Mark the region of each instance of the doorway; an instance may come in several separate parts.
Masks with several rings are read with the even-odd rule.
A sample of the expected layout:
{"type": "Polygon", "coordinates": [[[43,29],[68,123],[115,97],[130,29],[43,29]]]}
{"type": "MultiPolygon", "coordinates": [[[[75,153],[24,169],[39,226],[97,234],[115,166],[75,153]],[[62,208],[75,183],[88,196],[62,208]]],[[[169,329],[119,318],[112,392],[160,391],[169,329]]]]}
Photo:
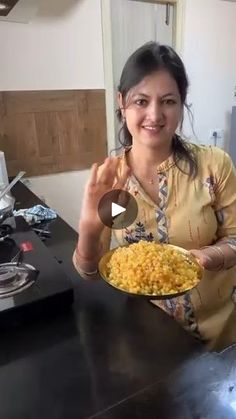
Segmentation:
{"type": "Polygon", "coordinates": [[[102,0],[103,43],[104,55],[104,64],[106,99],[106,111],[107,125],[108,153],[119,147],[118,138],[119,125],[116,118],[115,112],[117,108],[117,101],[116,97],[118,84],[122,69],[129,55],[146,42],[153,40],[161,43],[170,45],[177,49],[177,32],[176,17],[180,10],[176,7],[178,3],[175,1],[168,2],[137,0],[102,0]]]}

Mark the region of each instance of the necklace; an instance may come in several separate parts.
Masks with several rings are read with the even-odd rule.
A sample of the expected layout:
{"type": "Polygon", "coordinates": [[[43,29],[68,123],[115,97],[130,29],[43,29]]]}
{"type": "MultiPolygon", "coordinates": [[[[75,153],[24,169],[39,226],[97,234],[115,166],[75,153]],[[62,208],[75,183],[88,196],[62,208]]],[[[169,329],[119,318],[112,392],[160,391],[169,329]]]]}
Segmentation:
{"type": "MultiPolygon", "coordinates": [[[[153,184],[157,183],[158,179],[158,175],[157,173],[152,177],[146,178],[141,175],[140,176],[137,174],[132,170],[134,176],[138,181],[142,183],[146,183],[150,185],[155,185],[153,184]]],[[[129,161],[129,167],[131,166],[131,168],[132,168],[129,161]]],[[[126,160],[128,157],[128,155],[126,155],[126,160]]]]}
{"type": "Polygon", "coordinates": [[[157,183],[158,179],[157,175],[155,178],[151,177],[153,178],[149,178],[137,177],[134,173],[134,175],[139,182],[143,183],[147,183],[151,185],[155,185],[153,184],[157,183]]]}

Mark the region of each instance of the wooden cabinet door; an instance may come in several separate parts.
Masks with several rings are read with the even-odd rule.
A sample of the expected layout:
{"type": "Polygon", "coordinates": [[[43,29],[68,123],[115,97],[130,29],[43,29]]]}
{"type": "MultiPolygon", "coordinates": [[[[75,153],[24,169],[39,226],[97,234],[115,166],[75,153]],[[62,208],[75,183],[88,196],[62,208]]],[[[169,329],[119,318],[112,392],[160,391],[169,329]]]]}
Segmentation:
{"type": "Polygon", "coordinates": [[[0,92],[0,149],[5,153],[9,175],[13,176],[20,170],[26,170],[26,176],[42,175],[89,168],[95,161],[101,163],[104,159],[107,153],[105,98],[105,90],[80,90],[76,91],[39,91],[17,92],[0,92]]]}

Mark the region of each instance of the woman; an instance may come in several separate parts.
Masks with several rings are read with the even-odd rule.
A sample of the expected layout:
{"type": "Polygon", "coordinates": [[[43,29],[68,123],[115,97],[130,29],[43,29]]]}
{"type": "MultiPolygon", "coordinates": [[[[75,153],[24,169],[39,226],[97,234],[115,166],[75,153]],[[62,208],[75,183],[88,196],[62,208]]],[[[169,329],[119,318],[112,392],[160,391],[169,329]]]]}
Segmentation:
{"type": "Polygon", "coordinates": [[[182,125],[188,86],[188,81],[183,63],[172,48],[152,42],[143,46],[131,55],[124,68],[121,77],[118,96],[119,107],[118,116],[123,123],[120,138],[125,149],[121,156],[107,158],[102,166],[93,165],[90,178],[86,186],[79,225],[79,241],[73,257],[75,266],[83,277],[96,277],[98,261],[110,247],[111,231],[101,223],[97,211],[98,203],[102,196],[113,188],[126,189],[136,198],[139,209],[137,219],[128,229],[112,231],[120,245],[139,241],[141,239],[178,245],[191,251],[205,268],[205,275],[197,288],[181,297],[169,300],[153,302],[171,315],[193,334],[206,342],[209,348],[219,349],[236,341],[236,329],[235,325],[236,311],[236,171],[229,156],[223,151],[215,147],[199,146],[185,142],[176,132],[182,125]]]}

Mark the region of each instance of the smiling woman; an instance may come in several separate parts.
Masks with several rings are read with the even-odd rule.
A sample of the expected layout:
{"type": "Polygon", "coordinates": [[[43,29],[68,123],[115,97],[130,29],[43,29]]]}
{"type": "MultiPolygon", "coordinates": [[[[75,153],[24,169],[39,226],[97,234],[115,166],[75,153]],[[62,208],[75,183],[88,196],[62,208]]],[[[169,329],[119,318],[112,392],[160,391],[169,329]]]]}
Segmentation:
{"type": "MultiPolygon", "coordinates": [[[[207,344],[209,348],[219,349],[236,341],[235,321],[236,313],[235,299],[236,281],[236,171],[228,154],[216,147],[199,146],[189,143],[176,133],[183,123],[183,109],[186,104],[188,80],[183,62],[171,47],[150,42],[137,49],[128,59],[122,73],[118,90],[118,117],[121,123],[120,140],[124,151],[120,156],[107,158],[102,166],[93,165],[91,176],[86,186],[79,225],[79,241],[73,257],[75,266],[82,277],[96,277],[98,262],[110,247],[111,230],[102,224],[97,209],[102,196],[113,189],[125,189],[136,198],[138,209],[137,217],[129,227],[113,231],[113,235],[120,246],[138,242],[142,240],[175,245],[187,250],[196,256],[200,264],[205,268],[203,277],[196,288],[179,297],[152,302],[167,312],[192,334],[207,344]]],[[[154,279],[158,282],[157,273],[154,279]]]]}
{"type": "Polygon", "coordinates": [[[119,102],[122,113],[122,117],[125,118],[128,130],[132,136],[132,142],[133,146],[138,142],[143,141],[151,147],[156,147],[157,141],[159,142],[159,146],[166,144],[166,139],[168,138],[169,151],[171,149],[172,137],[173,133],[176,130],[182,115],[182,104],[177,84],[167,71],[163,70],[154,73],[146,77],[136,86],[132,88],[127,96],[123,98],[122,93],[119,93],[119,102]],[[156,86],[160,87],[157,90],[156,86]]]}
{"type": "MultiPolygon", "coordinates": [[[[180,58],[172,48],[151,42],[138,49],[130,56],[125,65],[123,70],[118,88],[118,95],[119,109],[117,114],[119,120],[123,123],[119,137],[120,143],[125,147],[132,145],[132,151],[131,155],[135,153],[137,148],[141,147],[140,141],[145,141],[145,146],[149,145],[152,149],[155,148],[155,164],[164,160],[171,154],[173,146],[174,158],[177,161],[179,157],[187,159],[189,162],[190,175],[194,174],[196,170],[195,158],[188,147],[175,136],[173,145],[173,137],[178,126],[182,129],[183,117],[183,107],[189,108],[186,102],[188,84],[188,80],[184,66],[180,58]]],[[[152,162],[153,160],[153,149],[151,158],[152,162]]]]}

